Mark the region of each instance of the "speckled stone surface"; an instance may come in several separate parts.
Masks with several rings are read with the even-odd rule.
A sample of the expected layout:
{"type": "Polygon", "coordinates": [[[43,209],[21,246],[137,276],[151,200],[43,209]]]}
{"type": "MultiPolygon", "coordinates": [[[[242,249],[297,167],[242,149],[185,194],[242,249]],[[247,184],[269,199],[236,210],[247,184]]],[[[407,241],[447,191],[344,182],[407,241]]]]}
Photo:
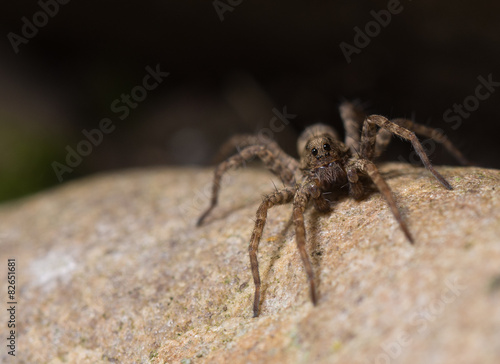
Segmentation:
{"type": "MultiPolygon", "coordinates": [[[[290,205],[271,209],[259,252],[263,293],[260,318],[252,318],[253,287],[247,248],[261,194],[274,189],[272,176],[264,170],[248,168],[229,175],[223,184],[220,204],[204,226],[195,228],[195,220],[207,205],[212,169],[157,169],[124,171],[74,182],[15,203],[0,207],[1,293],[6,296],[6,258],[17,258],[18,329],[17,363],[459,363],[500,363],[500,171],[475,168],[437,167],[456,189],[447,192],[426,170],[400,164],[387,164],[382,168],[417,244],[410,246],[378,192],[359,202],[343,198],[329,215],[321,215],[309,209],[306,215],[308,247],[318,282],[319,306],[312,307],[302,264],[295,246],[290,205]]],[[[2,342],[0,354],[1,363],[12,362],[2,342]]],[[[6,335],[6,312],[3,308],[1,336],[6,335]]]]}

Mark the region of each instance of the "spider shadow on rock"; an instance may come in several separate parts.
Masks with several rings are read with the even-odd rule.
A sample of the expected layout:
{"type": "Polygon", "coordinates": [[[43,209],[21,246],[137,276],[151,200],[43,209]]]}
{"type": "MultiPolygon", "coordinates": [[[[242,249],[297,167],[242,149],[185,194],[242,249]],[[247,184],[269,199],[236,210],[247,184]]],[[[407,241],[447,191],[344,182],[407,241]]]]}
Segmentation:
{"type": "MultiPolygon", "coordinates": [[[[287,234],[289,230],[293,225],[293,221],[291,217],[287,220],[285,225],[277,235],[276,238],[277,244],[273,244],[274,247],[273,252],[269,260],[269,264],[266,270],[262,273],[263,279],[267,282],[269,282],[269,276],[273,270],[275,262],[281,257],[281,252],[285,245],[287,244],[286,239],[287,234]]],[[[265,284],[262,288],[262,293],[261,298],[259,304],[264,300],[267,293],[268,287],[269,289],[269,284],[265,284]]]]}
{"type": "MultiPolygon", "coordinates": [[[[411,166],[415,167],[408,172],[407,170],[403,171],[395,166],[391,166],[391,168],[387,170],[381,171],[380,172],[384,179],[387,180],[395,179],[403,176],[412,177],[412,179],[416,179],[418,177],[423,177],[422,170],[423,166],[415,165],[411,166]]],[[[392,161],[386,161],[379,164],[381,167],[389,163],[392,163],[392,161]]],[[[378,192],[377,188],[373,184],[373,191],[378,192]]]]}

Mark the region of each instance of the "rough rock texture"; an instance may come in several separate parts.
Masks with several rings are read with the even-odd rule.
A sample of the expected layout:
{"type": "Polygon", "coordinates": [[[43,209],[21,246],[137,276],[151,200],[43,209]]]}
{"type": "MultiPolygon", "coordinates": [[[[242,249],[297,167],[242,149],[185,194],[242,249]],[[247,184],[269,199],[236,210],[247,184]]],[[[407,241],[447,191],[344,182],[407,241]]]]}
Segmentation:
{"type": "MultiPolygon", "coordinates": [[[[290,205],[271,209],[258,256],[264,290],[260,317],[252,318],[253,283],[249,266],[247,246],[261,194],[273,189],[272,179],[266,171],[249,168],[231,174],[224,182],[221,203],[204,227],[193,227],[201,210],[207,206],[212,170],[182,169],[133,170],[81,180],[0,208],[1,270],[5,272],[7,258],[16,257],[19,331],[17,363],[26,363],[334,363],[499,363],[500,359],[500,171],[475,168],[438,168],[456,189],[447,192],[425,170],[401,164],[387,164],[383,168],[417,244],[410,246],[378,192],[372,194],[364,201],[340,200],[332,214],[320,215],[309,209],[306,217],[308,244],[318,282],[319,305],[312,307],[304,272],[295,244],[290,205]]],[[[12,362],[5,352],[5,341],[0,352],[1,363],[12,362]]],[[[7,288],[3,277],[1,289],[3,298],[7,288]]],[[[1,331],[2,338],[7,331],[5,323],[1,331]]]]}

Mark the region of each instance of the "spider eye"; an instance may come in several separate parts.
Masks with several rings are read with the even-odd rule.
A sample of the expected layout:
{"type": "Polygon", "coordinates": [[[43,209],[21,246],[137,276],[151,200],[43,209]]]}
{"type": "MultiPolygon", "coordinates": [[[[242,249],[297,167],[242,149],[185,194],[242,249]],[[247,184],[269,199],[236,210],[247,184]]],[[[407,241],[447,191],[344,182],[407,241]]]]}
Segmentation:
{"type": "Polygon", "coordinates": [[[323,149],[326,151],[330,151],[331,149],[331,148],[330,144],[326,143],[323,145],[323,149]]]}
{"type": "Polygon", "coordinates": [[[315,148],[314,147],[311,151],[312,155],[315,156],[318,154],[318,150],[315,148]]]}

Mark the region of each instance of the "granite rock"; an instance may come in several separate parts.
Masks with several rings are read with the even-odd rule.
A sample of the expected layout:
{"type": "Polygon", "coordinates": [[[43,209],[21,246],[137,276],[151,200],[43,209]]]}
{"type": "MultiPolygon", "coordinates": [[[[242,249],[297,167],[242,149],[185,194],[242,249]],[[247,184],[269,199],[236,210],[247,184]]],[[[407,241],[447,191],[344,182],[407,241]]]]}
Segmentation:
{"type": "MultiPolygon", "coordinates": [[[[17,259],[17,363],[438,363],[499,363],[500,359],[500,171],[477,168],[437,167],[455,188],[447,191],[425,170],[393,162],[382,167],[416,243],[410,246],[378,192],[359,202],[346,198],[339,200],[331,214],[320,214],[309,208],[306,214],[307,240],[318,284],[319,302],[316,308],[311,304],[305,274],[295,244],[290,205],[271,209],[259,252],[263,293],[260,317],[252,318],[253,285],[247,249],[255,212],[263,194],[280,184],[268,172],[250,167],[230,174],[224,181],[219,205],[203,227],[195,228],[196,219],[208,203],[212,170],[189,168],[139,169],[91,177],[0,207],[0,240],[2,272],[9,257],[17,259]]],[[[11,363],[2,343],[1,362],[11,363]]],[[[6,292],[6,279],[2,279],[2,292],[6,292]]]]}

